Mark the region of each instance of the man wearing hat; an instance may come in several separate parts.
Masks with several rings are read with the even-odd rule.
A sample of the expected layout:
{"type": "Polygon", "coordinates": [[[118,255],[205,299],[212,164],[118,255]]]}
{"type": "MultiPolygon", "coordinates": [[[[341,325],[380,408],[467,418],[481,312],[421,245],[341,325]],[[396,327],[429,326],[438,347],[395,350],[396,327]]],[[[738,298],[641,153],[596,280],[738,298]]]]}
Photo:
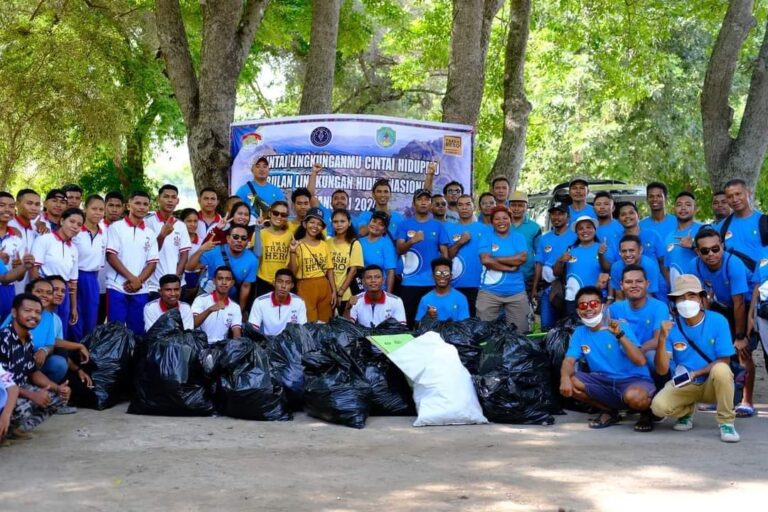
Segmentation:
{"type": "Polygon", "coordinates": [[[557,304],[563,301],[563,289],[562,282],[556,278],[553,272],[553,268],[558,259],[576,242],[576,234],[569,228],[568,221],[569,210],[565,203],[556,200],[550,207],[548,211],[550,220],[551,230],[538,238],[535,252],[535,268],[531,293],[532,297],[538,297],[538,291],[542,290],[542,297],[540,303],[541,329],[546,330],[551,329],[564,313],[564,308],[558,311],[557,304]]]}
{"type": "Polygon", "coordinates": [[[403,258],[403,279],[400,294],[404,304],[408,325],[413,326],[416,312],[421,298],[433,288],[433,279],[430,264],[437,257],[447,257],[450,240],[445,229],[444,224],[430,217],[431,205],[431,192],[426,189],[419,189],[414,194],[413,198],[414,216],[401,223],[397,231],[396,237],[397,251],[403,258]]]}
{"type": "Polygon", "coordinates": [[[683,274],[677,278],[669,294],[669,301],[674,304],[674,320],[662,322],[655,362],[657,374],[665,374],[670,368],[670,359],[676,363],[675,376],[654,397],[651,407],[654,415],[675,417],[677,420],[672,430],[687,431],[693,429],[693,418],[697,402],[716,403],[716,416],[721,440],[725,442],[737,442],[741,439],[734,426],[734,379],[728,362],[735,353],[727,320],[721,315],[704,309],[706,293],[697,277],[690,274],[683,274]]]}
{"type": "Polygon", "coordinates": [[[572,224],[578,218],[584,216],[589,216],[597,220],[597,215],[592,205],[587,204],[587,199],[589,191],[589,185],[587,179],[578,175],[569,182],[569,195],[571,199],[571,205],[569,205],[569,217],[572,224]]]}
{"type": "Polygon", "coordinates": [[[541,235],[541,230],[538,224],[527,217],[528,199],[528,194],[522,191],[513,191],[509,198],[509,208],[511,216],[511,220],[510,231],[518,233],[526,240],[527,250],[527,259],[520,269],[523,274],[528,292],[532,289],[532,284],[535,264],[534,257],[535,249],[537,242],[541,235]]]}
{"type": "Polygon", "coordinates": [[[268,160],[264,157],[259,157],[254,163],[252,167],[253,180],[247,182],[237,189],[236,195],[251,208],[252,214],[256,217],[267,215],[270,205],[279,200],[286,200],[283,190],[268,182],[269,172],[270,170],[268,160]]]}

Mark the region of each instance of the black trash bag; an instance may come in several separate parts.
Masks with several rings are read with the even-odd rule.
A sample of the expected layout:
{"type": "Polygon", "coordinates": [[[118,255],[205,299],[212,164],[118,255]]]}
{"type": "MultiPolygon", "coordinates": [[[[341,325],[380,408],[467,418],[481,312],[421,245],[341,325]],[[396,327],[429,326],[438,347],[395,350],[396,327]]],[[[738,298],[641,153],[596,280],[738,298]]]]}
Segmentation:
{"type": "Polygon", "coordinates": [[[122,323],[112,322],[97,327],[81,341],[86,346],[90,353],[89,361],[80,367],[91,377],[93,386],[89,388],[74,374],[69,375],[68,379],[72,392],[70,404],[77,406],[99,410],[103,410],[118,404],[130,385],[133,353],[136,343],[133,333],[122,323]]]}
{"type": "Polygon", "coordinates": [[[371,400],[371,387],[360,368],[351,357],[340,347],[333,342],[316,350],[305,353],[303,359],[305,371],[305,389],[304,393],[305,409],[309,415],[326,421],[360,429],[364,428],[369,412],[371,400]]]}
{"type": "Polygon", "coordinates": [[[411,333],[411,330],[405,325],[393,318],[388,318],[375,327],[369,329],[369,333],[366,335],[385,335],[396,334],[411,333]]]}
{"type": "Polygon", "coordinates": [[[413,391],[408,383],[407,379],[400,369],[377,347],[365,338],[359,338],[351,354],[354,360],[358,363],[371,387],[371,406],[370,415],[375,416],[411,416],[416,414],[415,405],[413,399],[413,391]]]}
{"type": "MultiPolygon", "coordinates": [[[[441,322],[433,319],[426,319],[419,324],[418,329],[414,332],[414,336],[419,336],[429,331],[437,332],[445,342],[452,345],[456,348],[462,364],[472,375],[476,374],[478,362],[482,351],[481,345],[475,340],[473,331],[470,324],[470,320],[466,320],[457,322],[453,321],[445,321],[441,322]]],[[[482,322],[473,318],[472,322],[482,322]]],[[[481,341],[486,341],[481,337],[481,341]]]]}
{"type": "Polygon", "coordinates": [[[242,338],[227,340],[221,347],[217,347],[217,369],[220,373],[216,390],[215,399],[217,410],[224,415],[236,418],[253,420],[280,421],[292,420],[292,416],[288,409],[287,399],[280,384],[272,376],[266,351],[251,339],[242,338]]]}
{"type": "Polygon", "coordinates": [[[564,409],[582,412],[588,412],[592,410],[591,406],[583,402],[577,400],[571,397],[566,398],[561,395],[559,391],[560,385],[560,374],[563,361],[568,348],[570,339],[576,327],[582,325],[579,319],[573,316],[569,316],[559,321],[555,327],[549,330],[544,341],[544,346],[550,361],[550,366],[553,394],[556,398],[556,406],[550,411],[554,414],[565,414],[564,409]]]}
{"type": "Polygon", "coordinates": [[[267,337],[264,335],[249,322],[245,321],[241,327],[242,331],[241,335],[243,338],[247,338],[257,343],[261,348],[266,348],[268,341],[267,337]]]}
{"type": "Polygon", "coordinates": [[[213,408],[201,362],[201,356],[208,347],[207,338],[204,332],[197,330],[184,332],[178,310],[174,309],[160,317],[147,334],[144,341],[137,350],[136,369],[134,377],[134,394],[127,413],[136,414],[148,414],[174,416],[206,416],[212,414],[213,408]]]}
{"type": "Polygon", "coordinates": [[[304,403],[304,367],[302,363],[302,355],[317,348],[318,344],[314,341],[308,329],[303,325],[289,323],[283,332],[273,337],[268,337],[267,348],[267,353],[272,373],[283,388],[288,400],[290,411],[301,411],[304,403]]]}
{"type": "Polygon", "coordinates": [[[555,422],[549,411],[554,407],[555,399],[552,394],[549,361],[544,350],[535,342],[508,330],[507,332],[490,340],[484,349],[479,362],[478,372],[474,379],[475,386],[484,414],[489,420],[503,423],[536,424],[548,425],[555,422]]]}
{"type": "Polygon", "coordinates": [[[364,337],[368,335],[366,329],[354,323],[342,318],[334,317],[327,323],[309,323],[304,326],[309,332],[312,339],[318,346],[326,346],[329,344],[334,343],[349,353],[359,338],[364,337]]]}

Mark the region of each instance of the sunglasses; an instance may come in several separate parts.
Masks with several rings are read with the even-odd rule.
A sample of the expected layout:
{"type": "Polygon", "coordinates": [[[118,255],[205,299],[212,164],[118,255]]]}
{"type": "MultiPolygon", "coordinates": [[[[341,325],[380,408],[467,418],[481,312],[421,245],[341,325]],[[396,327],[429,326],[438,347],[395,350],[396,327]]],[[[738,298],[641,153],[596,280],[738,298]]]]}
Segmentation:
{"type": "Polygon", "coordinates": [[[446,190],[446,193],[451,194],[459,194],[461,193],[461,189],[457,188],[450,188],[446,190]]]}
{"type": "Polygon", "coordinates": [[[231,235],[230,235],[233,240],[238,241],[246,241],[248,240],[248,236],[246,235],[239,235],[233,234],[231,235]]]}
{"type": "Polygon", "coordinates": [[[594,309],[599,308],[597,307],[601,305],[601,302],[597,300],[593,300],[589,301],[581,302],[577,304],[577,308],[582,311],[586,311],[588,309],[594,309]]]}
{"type": "Polygon", "coordinates": [[[440,277],[448,277],[451,275],[451,271],[435,271],[434,274],[435,276],[440,277]]]}
{"type": "Polygon", "coordinates": [[[289,216],[288,212],[272,211],[271,210],[270,214],[277,217],[287,218],[289,216]]]}
{"type": "Polygon", "coordinates": [[[447,205],[447,203],[445,202],[436,202],[435,201],[434,206],[439,207],[446,207],[447,205]]]}
{"type": "Polygon", "coordinates": [[[714,246],[710,248],[708,247],[703,247],[699,248],[699,252],[703,255],[708,255],[711,251],[711,253],[716,254],[720,252],[722,247],[718,246],[714,246]]]}

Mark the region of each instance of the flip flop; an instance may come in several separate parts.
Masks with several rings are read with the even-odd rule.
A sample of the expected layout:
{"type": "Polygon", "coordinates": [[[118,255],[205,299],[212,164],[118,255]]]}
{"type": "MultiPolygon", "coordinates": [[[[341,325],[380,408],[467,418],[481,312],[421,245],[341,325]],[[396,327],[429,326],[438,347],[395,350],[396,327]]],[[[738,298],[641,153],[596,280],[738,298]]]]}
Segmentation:
{"type": "Polygon", "coordinates": [[[754,416],[755,412],[754,408],[752,406],[744,404],[739,404],[735,409],[736,417],[745,418],[754,416]]]}
{"type": "Polygon", "coordinates": [[[654,428],[654,424],[651,416],[643,413],[633,427],[635,432],[651,432],[654,428]]]}
{"type": "Polygon", "coordinates": [[[616,411],[611,411],[609,412],[604,412],[602,413],[588,424],[589,428],[596,429],[601,429],[606,428],[619,422],[621,418],[616,411]]]}

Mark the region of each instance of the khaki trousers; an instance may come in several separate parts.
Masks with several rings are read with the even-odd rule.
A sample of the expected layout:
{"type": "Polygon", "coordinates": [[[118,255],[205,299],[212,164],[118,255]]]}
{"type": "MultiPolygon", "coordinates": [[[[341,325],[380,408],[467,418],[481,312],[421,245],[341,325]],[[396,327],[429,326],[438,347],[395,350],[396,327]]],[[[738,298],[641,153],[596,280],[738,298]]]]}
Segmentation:
{"type": "Polygon", "coordinates": [[[709,403],[716,403],[718,424],[733,424],[735,417],[733,400],[734,396],[734,378],[729,366],[719,361],[712,368],[705,382],[700,384],[690,384],[681,388],[674,387],[672,381],[668,381],[663,389],[657,393],[653,399],[651,407],[653,414],[662,417],[672,417],[679,418],[685,416],[693,416],[698,402],[709,403]]]}

